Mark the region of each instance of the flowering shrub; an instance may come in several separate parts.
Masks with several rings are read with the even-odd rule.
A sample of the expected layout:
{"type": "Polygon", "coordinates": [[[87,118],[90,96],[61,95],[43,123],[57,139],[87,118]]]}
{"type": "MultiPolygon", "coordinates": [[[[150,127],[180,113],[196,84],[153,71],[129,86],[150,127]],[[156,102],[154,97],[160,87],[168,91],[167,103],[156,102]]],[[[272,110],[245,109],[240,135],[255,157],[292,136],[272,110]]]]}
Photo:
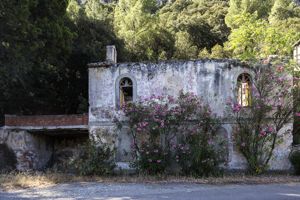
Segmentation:
{"type": "Polygon", "coordinates": [[[149,174],[162,174],[165,172],[168,165],[169,159],[169,152],[163,150],[159,145],[155,144],[143,143],[140,148],[140,159],[137,160],[135,164],[137,165],[135,167],[139,168],[142,172],[149,174]]]}
{"type": "MultiPolygon", "coordinates": [[[[235,131],[235,137],[237,145],[241,152],[246,158],[250,172],[258,174],[263,172],[268,168],[268,164],[273,155],[273,151],[277,144],[281,142],[284,135],[279,134],[285,124],[292,121],[293,117],[293,86],[292,78],[285,73],[283,66],[277,67],[261,67],[257,68],[255,76],[253,80],[252,91],[253,93],[250,107],[243,107],[229,100],[229,104],[235,120],[237,124],[235,131]]],[[[286,133],[290,131],[289,129],[286,133]]]]}
{"type": "Polygon", "coordinates": [[[170,96],[152,96],[134,103],[127,104],[123,108],[126,117],[127,117],[133,139],[133,147],[135,164],[141,171],[153,174],[162,173],[171,165],[172,161],[177,161],[184,173],[190,172],[194,174],[203,175],[208,175],[213,173],[208,172],[214,170],[218,167],[219,161],[213,157],[217,154],[214,151],[213,146],[207,143],[213,140],[215,131],[218,124],[213,117],[209,107],[205,104],[195,95],[191,93],[186,93],[180,92],[179,97],[176,99],[170,96]],[[171,144],[177,141],[180,141],[189,148],[194,149],[184,157],[182,152],[172,149],[177,144],[171,144]],[[192,172],[191,168],[197,168],[197,170],[192,172]],[[212,161],[213,159],[213,164],[206,164],[212,161]]]}
{"type": "Polygon", "coordinates": [[[224,148],[217,149],[213,142],[209,141],[207,137],[203,137],[200,132],[199,134],[191,134],[185,137],[181,144],[175,146],[175,159],[181,168],[181,172],[185,175],[202,176],[207,176],[214,175],[212,176],[220,175],[222,171],[219,164],[223,162],[222,158],[224,155],[224,148]]]}
{"type": "Polygon", "coordinates": [[[294,73],[294,87],[295,85],[294,93],[295,117],[294,122],[294,126],[293,131],[294,137],[293,144],[295,145],[299,145],[300,143],[300,103],[298,102],[300,98],[300,71],[294,73]]]}
{"type": "Polygon", "coordinates": [[[75,172],[81,175],[108,175],[113,174],[113,171],[115,167],[115,162],[114,164],[113,156],[115,152],[107,145],[103,144],[100,147],[97,142],[98,140],[99,142],[99,137],[95,135],[95,138],[93,137],[88,140],[83,147],[82,151],[78,157],[72,161],[71,161],[70,165],[75,168],[75,172]]]}

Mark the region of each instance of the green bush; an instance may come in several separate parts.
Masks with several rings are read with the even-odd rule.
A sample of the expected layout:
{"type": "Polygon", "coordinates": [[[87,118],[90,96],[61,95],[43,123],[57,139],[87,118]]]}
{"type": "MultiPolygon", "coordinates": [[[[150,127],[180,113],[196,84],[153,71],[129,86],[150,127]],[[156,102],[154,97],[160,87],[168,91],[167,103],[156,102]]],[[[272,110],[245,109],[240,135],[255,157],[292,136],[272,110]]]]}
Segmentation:
{"type": "MultiPolygon", "coordinates": [[[[290,134],[290,129],[284,129],[285,125],[294,119],[294,108],[296,104],[294,102],[300,102],[299,98],[294,98],[293,93],[292,80],[288,73],[282,64],[275,64],[267,68],[262,64],[258,64],[251,85],[251,98],[244,102],[243,101],[237,102],[232,99],[228,99],[228,106],[230,115],[227,118],[233,118],[233,122],[236,124],[233,130],[235,142],[238,148],[238,149],[245,158],[247,162],[248,172],[251,174],[260,174],[266,172],[269,168],[270,161],[273,157],[274,151],[278,145],[284,141],[284,134],[290,134]]],[[[240,83],[236,90],[238,91],[242,89],[240,83]]]]}
{"type": "Polygon", "coordinates": [[[114,155],[114,150],[113,150],[105,144],[97,145],[97,143],[94,139],[90,139],[84,146],[82,151],[78,158],[75,159],[72,163],[77,172],[81,175],[109,175],[113,173],[113,169],[115,168],[115,164],[113,159],[114,155]]]}
{"type": "Polygon", "coordinates": [[[175,160],[179,165],[181,169],[182,174],[187,175],[191,175],[196,177],[209,176],[217,176],[222,174],[222,170],[219,165],[224,162],[225,153],[224,148],[218,149],[216,146],[217,143],[223,146],[221,142],[219,143],[216,138],[212,138],[210,135],[203,133],[199,132],[193,135],[189,135],[183,139],[181,144],[175,145],[175,160]]]}
{"type": "Polygon", "coordinates": [[[290,160],[294,167],[295,173],[298,175],[300,175],[300,151],[296,151],[292,152],[292,153],[290,157],[290,160]]]}
{"type": "Polygon", "coordinates": [[[140,154],[139,158],[134,162],[134,166],[138,168],[141,172],[152,175],[155,174],[163,174],[166,170],[169,164],[169,153],[164,151],[158,144],[143,143],[140,148],[139,150],[140,154]]]}
{"type": "Polygon", "coordinates": [[[203,176],[216,175],[220,172],[219,168],[221,161],[218,157],[220,155],[214,146],[216,131],[219,126],[219,121],[212,113],[208,105],[193,93],[184,93],[181,91],[177,99],[171,96],[152,96],[133,103],[128,104],[123,106],[124,113],[128,120],[131,135],[133,139],[132,147],[135,167],[141,172],[151,174],[158,174],[165,173],[167,169],[172,169],[176,166],[172,164],[177,162],[180,166],[183,174],[187,174],[197,176],[203,176]],[[178,142],[191,149],[190,154],[177,148],[178,142]]]}

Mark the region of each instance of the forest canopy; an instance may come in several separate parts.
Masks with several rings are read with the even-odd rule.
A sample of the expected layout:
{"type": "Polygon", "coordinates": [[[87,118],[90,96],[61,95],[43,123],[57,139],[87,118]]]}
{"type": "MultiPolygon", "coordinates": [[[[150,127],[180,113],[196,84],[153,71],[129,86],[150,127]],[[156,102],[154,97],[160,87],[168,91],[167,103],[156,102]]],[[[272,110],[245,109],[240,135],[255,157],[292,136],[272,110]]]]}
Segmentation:
{"type": "Polygon", "coordinates": [[[87,71],[87,63],[105,59],[105,45],[114,44],[118,47],[118,61],[129,61],[179,59],[218,58],[235,58],[246,61],[262,59],[272,55],[291,59],[293,45],[300,37],[300,8],[295,1],[291,0],[194,0],[173,0],[168,3],[158,4],[156,0],[121,0],[108,4],[104,4],[99,0],[88,0],[84,1],[70,0],[1,0],[0,5],[0,115],[7,114],[62,114],[87,112],[87,86],[88,82],[87,71]]]}

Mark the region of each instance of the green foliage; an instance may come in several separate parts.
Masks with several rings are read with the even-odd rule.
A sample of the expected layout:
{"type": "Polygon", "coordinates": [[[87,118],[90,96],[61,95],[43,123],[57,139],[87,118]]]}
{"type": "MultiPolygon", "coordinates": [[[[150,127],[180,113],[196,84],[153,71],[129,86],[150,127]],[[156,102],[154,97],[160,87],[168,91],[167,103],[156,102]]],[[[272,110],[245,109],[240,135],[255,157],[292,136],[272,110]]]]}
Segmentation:
{"type": "Polygon", "coordinates": [[[268,17],[272,7],[274,0],[263,0],[265,1],[257,0],[230,0],[229,5],[228,13],[226,16],[226,23],[229,27],[233,29],[238,28],[241,24],[239,19],[239,15],[251,14],[255,14],[260,19],[265,19],[268,17]]]}
{"type": "Polygon", "coordinates": [[[299,20],[300,14],[300,9],[298,5],[292,0],[275,0],[275,2],[273,6],[270,14],[269,19],[270,22],[275,24],[279,21],[283,21],[288,19],[290,18],[294,18],[299,20]]]}
{"type": "Polygon", "coordinates": [[[115,168],[115,164],[113,159],[114,155],[114,150],[113,150],[108,146],[104,144],[99,145],[97,142],[99,138],[91,138],[84,146],[81,153],[78,158],[77,158],[71,162],[71,164],[80,175],[109,175],[113,173],[113,169],[115,168]]]}
{"type": "Polygon", "coordinates": [[[44,1],[28,0],[23,2],[15,1],[1,1],[1,18],[0,25],[1,29],[0,50],[0,64],[1,68],[0,73],[0,88],[2,112],[9,113],[25,113],[29,114],[35,111],[54,112],[59,110],[64,97],[58,94],[61,87],[59,81],[65,77],[61,73],[64,69],[64,64],[66,63],[71,51],[72,40],[75,34],[67,27],[65,11],[67,5],[67,1],[44,1]]]}
{"type": "Polygon", "coordinates": [[[222,174],[222,170],[219,165],[224,162],[225,150],[224,145],[222,140],[219,140],[211,135],[200,131],[195,134],[191,134],[186,136],[182,138],[182,142],[175,146],[175,160],[179,165],[181,169],[182,174],[187,175],[191,175],[197,177],[206,176],[218,176],[222,174]],[[217,144],[222,148],[216,148],[217,144]]]}
{"type": "Polygon", "coordinates": [[[126,105],[122,108],[127,118],[133,140],[132,148],[133,146],[134,165],[140,171],[145,173],[154,174],[163,173],[172,168],[172,163],[178,162],[183,173],[198,176],[218,175],[220,171],[220,165],[224,160],[219,159],[224,155],[217,149],[214,142],[216,130],[219,125],[218,120],[213,117],[209,107],[196,96],[190,93],[186,93],[180,92],[178,99],[168,96],[153,96],[144,100],[126,105]],[[182,144],[191,150],[188,154],[187,149],[182,149],[182,144]],[[176,143],[181,140],[181,144],[176,143]]]}
{"type": "Polygon", "coordinates": [[[135,167],[141,171],[143,173],[152,175],[155,174],[161,174],[165,173],[167,168],[169,165],[169,157],[170,152],[167,152],[164,150],[158,145],[145,142],[144,144],[143,142],[139,150],[140,155],[140,159],[136,160],[133,165],[133,167],[135,167]]]}
{"type": "Polygon", "coordinates": [[[172,58],[181,59],[187,59],[196,58],[200,50],[204,48],[210,49],[217,44],[222,44],[226,40],[229,33],[229,30],[224,21],[228,6],[226,1],[190,1],[176,0],[174,3],[165,5],[159,12],[159,18],[161,26],[165,27],[172,35],[175,39],[175,52],[172,58]]]}
{"type": "Polygon", "coordinates": [[[231,52],[233,58],[234,57],[243,60],[255,60],[266,58],[270,55],[287,56],[291,56],[293,45],[300,37],[300,8],[291,0],[270,0],[261,2],[244,0],[231,0],[230,5],[226,19],[226,23],[232,30],[227,42],[224,45],[227,51],[231,52]]]}
{"type": "Polygon", "coordinates": [[[240,24],[238,28],[232,30],[228,42],[225,43],[226,50],[232,53],[232,56],[242,60],[251,60],[267,58],[269,55],[290,56],[293,48],[293,44],[300,38],[300,33],[295,26],[293,27],[286,23],[273,25],[262,19],[258,19],[258,16],[255,14],[244,14],[237,16],[237,18],[240,24]]]}
{"type": "Polygon", "coordinates": [[[174,44],[171,34],[166,31],[163,27],[158,26],[158,22],[159,20],[156,11],[158,9],[154,0],[120,0],[115,9],[114,18],[114,25],[117,36],[124,41],[125,45],[125,49],[129,52],[129,60],[157,60],[160,58],[170,58],[174,44]]]}
{"type": "Polygon", "coordinates": [[[292,152],[290,158],[290,160],[294,167],[295,173],[298,175],[300,175],[300,151],[298,150],[296,150],[292,152]]]}
{"type": "MultiPolygon", "coordinates": [[[[235,131],[234,129],[236,143],[239,149],[246,159],[247,160],[249,172],[253,174],[259,174],[268,169],[269,162],[273,155],[274,150],[286,134],[290,134],[290,130],[283,131],[284,125],[292,121],[294,116],[294,111],[292,83],[292,79],[286,74],[282,65],[276,65],[268,68],[262,65],[258,65],[255,77],[253,77],[251,104],[250,106],[244,107],[235,103],[233,104],[229,101],[233,114],[233,118],[237,124],[235,131]]],[[[296,102],[300,103],[300,98],[294,101],[296,102]]]]}
{"type": "Polygon", "coordinates": [[[188,32],[177,32],[176,35],[176,40],[175,45],[176,51],[174,55],[174,57],[178,58],[179,59],[195,59],[197,54],[198,49],[197,46],[195,46],[191,40],[190,36],[188,32]]]}
{"type": "Polygon", "coordinates": [[[205,48],[203,49],[199,52],[198,57],[198,58],[202,59],[200,58],[210,58],[210,54],[208,50],[205,48]]]}
{"type": "Polygon", "coordinates": [[[114,44],[118,47],[118,61],[130,61],[153,60],[211,58],[236,58],[244,60],[249,60],[265,58],[272,54],[282,57],[291,56],[292,44],[300,38],[300,8],[291,0],[220,0],[177,0],[157,6],[156,0],[121,0],[112,4],[103,4],[97,0],[89,0],[81,4],[76,0],[56,0],[52,1],[40,0],[2,0],[0,6],[0,114],[6,113],[19,114],[50,114],[87,112],[87,90],[88,80],[86,67],[87,63],[105,59],[105,45],[114,44]]]}

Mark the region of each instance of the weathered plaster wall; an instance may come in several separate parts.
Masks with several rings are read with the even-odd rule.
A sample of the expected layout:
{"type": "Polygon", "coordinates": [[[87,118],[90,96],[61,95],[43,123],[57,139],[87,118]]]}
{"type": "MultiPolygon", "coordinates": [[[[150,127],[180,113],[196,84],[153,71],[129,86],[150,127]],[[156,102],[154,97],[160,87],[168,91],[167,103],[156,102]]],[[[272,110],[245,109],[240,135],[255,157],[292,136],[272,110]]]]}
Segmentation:
{"type": "Polygon", "coordinates": [[[246,72],[251,74],[251,72],[247,67],[243,67],[239,62],[232,60],[223,61],[200,60],[196,61],[175,61],[155,63],[126,63],[113,65],[108,68],[89,68],[89,89],[90,117],[89,122],[104,121],[111,121],[111,117],[113,116],[116,103],[116,81],[119,76],[128,76],[136,80],[137,88],[137,96],[140,98],[146,98],[153,94],[158,95],[170,95],[177,96],[180,90],[187,92],[192,92],[203,97],[207,101],[211,103],[213,109],[219,116],[223,116],[224,105],[228,97],[234,97],[234,91],[238,75],[246,72]]]}
{"type": "Polygon", "coordinates": [[[83,134],[85,135],[57,135],[53,137],[52,136],[53,142],[53,152],[52,156],[51,163],[49,163],[49,167],[51,167],[56,170],[64,172],[74,172],[74,169],[72,165],[72,161],[80,156],[84,148],[83,147],[89,138],[88,134],[83,134]]]}
{"type": "MultiPolygon", "coordinates": [[[[124,161],[126,156],[125,152],[130,152],[130,147],[131,139],[126,130],[117,130],[116,126],[113,122],[113,118],[118,115],[117,103],[118,81],[121,77],[130,77],[136,85],[136,90],[137,98],[146,98],[152,95],[171,95],[176,97],[181,89],[185,92],[192,92],[201,97],[211,106],[213,112],[221,117],[225,117],[226,107],[226,100],[229,98],[236,99],[235,93],[238,76],[243,73],[248,73],[253,76],[253,72],[248,67],[237,61],[233,60],[198,60],[194,61],[170,61],[155,63],[124,63],[107,66],[98,67],[94,65],[94,67],[89,69],[89,120],[90,132],[92,135],[96,134],[101,135],[105,132],[104,140],[114,142],[110,143],[114,145],[118,148],[116,159],[118,161],[124,161]]],[[[223,128],[227,134],[228,142],[228,169],[245,169],[245,161],[235,148],[232,136],[232,125],[228,124],[224,124],[223,128]]],[[[290,167],[289,163],[287,160],[287,154],[277,150],[274,158],[278,158],[280,162],[284,162],[284,164],[276,164],[277,161],[272,162],[272,167],[278,169],[286,169],[290,167]]],[[[288,138],[284,143],[284,148],[290,148],[290,142],[288,138]]]]}
{"type": "Polygon", "coordinates": [[[79,155],[79,153],[82,149],[82,147],[89,137],[88,138],[88,134],[69,134],[67,133],[63,134],[58,133],[51,135],[47,135],[47,132],[30,133],[30,132],[23,130],[19,130],[0,128],[0,144],[5,143],[15,154],[17,161],[16,169],[21,171],[34,170],[41,170],[50,167],[55,167],[55,169],[69,172],[69,169],[66,169],[71,159],[79,155]]]}
{"type": "Polygon", "coordinates": [[[33,169],[43,169],[46,165],[50,158],[52,153],[51,144],[46,137],[48,136],[36,135],[31,134],[26,131],[10,130],[3,129],[0,132],[0,143],[6,143],[15,153],[17,161],[16,169],[21,171],[33,169]]]}

